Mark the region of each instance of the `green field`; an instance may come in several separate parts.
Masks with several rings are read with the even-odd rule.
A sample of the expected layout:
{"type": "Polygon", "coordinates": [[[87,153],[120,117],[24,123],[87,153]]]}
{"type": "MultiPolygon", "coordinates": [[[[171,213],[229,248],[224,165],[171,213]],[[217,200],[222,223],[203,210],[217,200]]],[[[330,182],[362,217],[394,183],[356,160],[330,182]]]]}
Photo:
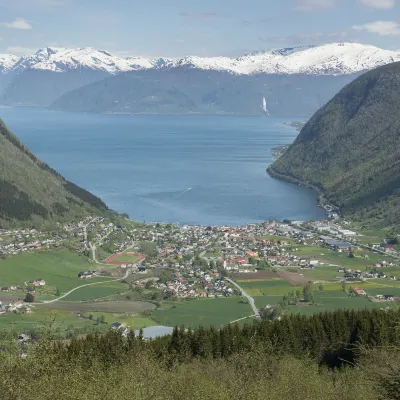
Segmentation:
{"type": "Polygon", "coordinates": [[[281,301],[283,296],[279,295],[274,295],[272,296],[253,296],[257,308],[263,308],[268,305],[274,305],[278,304],[279,301],[281,301]]]}
{"type": "MultiPolygon", "coordinates": [[[[63,249],[52,251],[39,251],[32,253],[19,255],[8,258],[5,260],[0,260],[0,286],[20,285],[24,287],[24,282],[41,278],[45,280],[47,285],[58,288],[61,294],[66,292],[82,284],[82,280],[76,276],[80,272],[95,268],[94,264],[89,263],[86,257],[72,252],[63,248],[63,249]]],[[[104,278],[94,278],[90,281],[98,281],[104,280],[104,278]]]]}
{"type": "Polygon", "coordinates": [[[184,302],[175,306],[169,305],[164,305],[153,312],[152,318],[160,324],[167,326],[183,325],[194,328],[201,326],[213,326],[218,327],[244,317],[253,315],[252,310],[249,304],[242,304],[243,298],[239,297],[229,297],[231,298],[209,299],[201,299],[184,302]]]}
{"type": "Polygon", "coordinates": [[[299,270],[299,273],[305,277],[310,278],[311,280],[334,281],[338,281],[337,276],[343,276],[343,274],[339,273],[337,267],[322,266],[318,266],[313,269],[309,269],[299,270]]]}
{"type": "Polygon", "coordinates": [[[18,315],[14,313],[10,313],[0,316],[0,329],[6,329],[15,330],[19,332],[27,331],[32,329],[49,328],[60,328],[65,329],[72,324],[74,328],[80,328],[95,324],[92,322],[72,315],[71,312],[50,310],[33,307],[33,314],[28,314],[18,315]]]}
{"type": "Polygon", "coordinates": [[[399,307],[395,302],[389,302],[375,303],[364,297],[357,296],[353,297],[348,296],[346,292],[342,291],[328,291],[326,292],[318,292],[314,293],[314,298],[317,305],[303,306],[292,306],[288,307],[288,310],[293,313],[299,313],[308,315],[320,312],[331,311],[337,309],[361,309],[365,308],[372,309],[374,308],[399,307]]]}
{"type": "Polygon", "coordinates": [[[94,285],[86,286],[82,288],[76,290],[67,296],[62,300],[66,301],[84,301],[102,298],[112,295],[125,292],[129,289],[127,283],[117,282],[105,282],[103,283],[94,285]]]}
{"type": "Polygon", "coordinates": [[[291,286],[286,280],[280,279],[272,279],[270,280],[242,281],[237,281],[240,286],[251,296],[261,296],[280,295],[282,296],[287,293],[302,287],[291,286]]]}
{"type": "Polygon", "coordinates": [[[316,246],[298,246],[299,251],[295,253],[298,257],[313,258],[325,263],[326,264],[332,264],[347,268],[364,270],[366,266],[372,266],[376,263],[382,260],[389,261],[388,257],[365,250],[359,253],[359,255],[368,255],[368,258],[360,257],[350,258],[346,252],[342,253],[327,248],[316,246]]]}
{"type": "MultiPolygon", "coordinates": [[[[128,327],[134,330],[148,327],[158,325],[155,321],[149,318],[141,316],[134,316],[127,314],[109,313],[95,312],[91,312],[91,314],[95,320],[98,318],[103,316],[106,323],[111,325],[115,322],[123,323],[128,327]]],[[[90,315],[87,312],[86,316],[90,315]]]]}
{"type": "Polygon", "coordinates": [[[56,310],[75,312],[93,312],[116,313],[125,313],[132,314],[154,309],[155,305],[151,303],[140,301],[117,300],[115,301],[104,301],[88,302],[84,303],[78,302],[58,301],[53,303],[37,305],[36,307],[45,308],[56,310]]]}

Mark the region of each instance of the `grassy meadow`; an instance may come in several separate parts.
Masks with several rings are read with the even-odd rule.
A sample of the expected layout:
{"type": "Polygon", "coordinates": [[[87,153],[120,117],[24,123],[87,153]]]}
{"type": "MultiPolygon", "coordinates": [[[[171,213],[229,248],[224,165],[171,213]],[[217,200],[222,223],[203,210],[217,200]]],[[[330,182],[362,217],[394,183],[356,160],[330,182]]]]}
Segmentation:
{"type": "Polygon", "coordinates": [[[83,287],[74,291],[67,296],[62,300],[67,301],[85,301],[98,299],[107,297],[112,295],[119,294],[123,293],[129,290],[128,284],[117,281],[118,282],[113,282],[106,282],[88,286],[83,287]]]}
{"type": "MultiPolygon", "coordinates": [[[[70,251],[64,248],[58,250],[48,251],[38,251],[33,253],[17,255],[5,260],[0,260],[0,286],[20,285],[24,287],[24,282],[41,278],[46,281],[46,285],[58,288],[61,294],[65,293],[77,286],[84,284],[83,281],[76,275],[80,272],[96,268],[94,264],[89,262],[86,257],[70,251]]],[[[93,278],[90,282],[101,281],[106,278],[93,278]]]]}
{"type": "Polygon", "coordinates": [[[231,322],[235,320],[249,316],[253,314],[251,307],[248,303],[240,303],[245,299],[240,297],[228,297],[230,298],[207,299],[200,299],[174,304],[166,304],[152,312],[152,318],[157,322],[162,325],[168,326],[183,325],[194,328],[201,326],[213,326],[217,327],[231,322]]]}

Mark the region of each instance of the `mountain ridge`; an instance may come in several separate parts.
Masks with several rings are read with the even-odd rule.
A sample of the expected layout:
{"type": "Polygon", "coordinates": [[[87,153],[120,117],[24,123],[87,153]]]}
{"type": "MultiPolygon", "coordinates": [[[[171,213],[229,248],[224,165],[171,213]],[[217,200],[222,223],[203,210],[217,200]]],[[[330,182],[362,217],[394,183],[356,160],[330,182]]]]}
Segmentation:
{"type": "Polygon", "coordinates": [[[298,74],[327,75],[350,74],[374,68],[391,62],[400,61],[400,52],[381,49],[374,46],[355,43],[334,43],[318,46],[308,46],[293,48],[276,49],[264,52],[245,55],[236,58],[230,57],[206,57],[190,56],[174,59],[167,58],[151,59],[139,57],[129,57],[125,58],[114,56],[107,51],[90,48],[80,48],[74,49],[50,47],[40,49],[33,55],[20,57],[12,55],[0,54],[0,73],[19,73],[28,69],[34,69],[64,72],[71,69],[84,68],[103,71],[112,74],[142,69],[155,68],[165,69],[186,66],[207,70],[216,70],[247,75],[263,73],[268,74],[298,74]]]}
{"type": "Polygon", "coordinates": [[[376,226],[400,226],[400,144],[398,138],[400,134],[400,118],[398,114],[400,103],[398,94],[400,90],[400,62],[376,68],[364,74],[346,86],[312,117],[302,130],[295,141],[282,156],[269,167],[268,172],[273,176],[317,188],[328,201],[340,207],[343,213],[359,221],[367,221],[376,226]]]}

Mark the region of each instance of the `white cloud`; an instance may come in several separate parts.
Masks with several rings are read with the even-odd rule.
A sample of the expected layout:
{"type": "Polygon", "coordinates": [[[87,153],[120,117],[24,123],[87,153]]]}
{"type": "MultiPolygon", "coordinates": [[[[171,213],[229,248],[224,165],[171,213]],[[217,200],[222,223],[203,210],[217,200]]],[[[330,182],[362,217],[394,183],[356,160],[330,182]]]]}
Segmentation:
{"type": "Polygon", "coordinates": [[[311,10],[325,8],[329,8],[335,6],[336,2],[336,0],[296,0],[296,9],[299,10],[309,11],[311,10]]]}
{"type": "Polygon", "coordinates": [[[7,51],[14,54],[19,54],[23,55],[32,54],[36,53],[37,49],[38,48],[32,48],[20,46],[9,46],[8,48],[7,46],[7,51]]]}
{"type": "Polygon", "coordinates": [[[361,4],[366,5],[364,6],[380,9],[389,9],[394,8],[394,7],[396,4],[396,0],[360,0],[361,4]]]}
{"type": "Polygon", "coordinates": [[[15,29],[28,30],[32,29],[32,27],[29,23],[28,21],[27,21],[23,18],[18,18],[13,21],[9,23],[7,22],[0,22],[0,26],[3,26],[9,28],[15,29]]]}
{"type": "Polygon", "coordinates": [[[391,21],[374,21],[374,22],[353,26],[353,29],[360,31],[364,31],[377,34],[383,36],[391,36],[400,35],[400,26],[397,22],[391,21]]]}

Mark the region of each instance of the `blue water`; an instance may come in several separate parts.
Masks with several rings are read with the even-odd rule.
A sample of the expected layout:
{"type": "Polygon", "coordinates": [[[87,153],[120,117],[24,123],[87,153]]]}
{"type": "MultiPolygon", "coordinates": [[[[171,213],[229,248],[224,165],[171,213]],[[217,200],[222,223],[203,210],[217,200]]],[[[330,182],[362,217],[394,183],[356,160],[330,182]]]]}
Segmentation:
{"type": "Polygon", "coordinates": [[[316,196],[313,191],[273,179],[266,174],[266,168],[273,160],[270,148],[292,142],[297,134],[296,130],[282,123],[288,119],[269,117],[213,116],[102,115],[70,113],[24,108],[0,108],[0,116],[14,133],[40,158],[67,178],[99,196],[114,210],[128,213],[132,219],[149,222],[154,221],[209,225],[225,224],[236,225],[264,221],[268,219],[323,219],[323,213],[316,205],[316,196]]]}

